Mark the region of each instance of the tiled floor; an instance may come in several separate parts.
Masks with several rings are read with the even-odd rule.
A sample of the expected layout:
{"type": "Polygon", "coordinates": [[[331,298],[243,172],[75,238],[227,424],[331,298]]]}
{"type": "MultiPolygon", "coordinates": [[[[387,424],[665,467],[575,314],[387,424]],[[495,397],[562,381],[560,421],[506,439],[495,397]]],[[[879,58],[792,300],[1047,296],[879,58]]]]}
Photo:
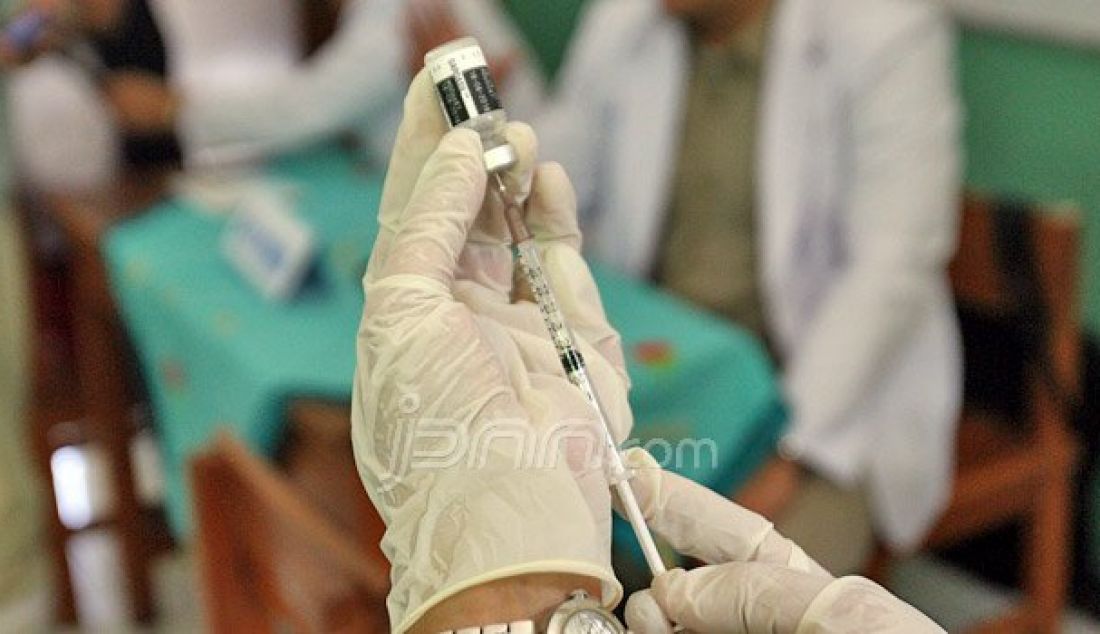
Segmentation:
{"type": "Polygon", "coordinates": [[[158,618],[154,626],[141,628],[130,624],[127,611],[128,605],[121,575],[116,563],[118,559],[118,547],[111,535],[101,533],[82,536],[71,550],[74,582],[78,595],[78,607],[84,632],[136,633],[143,632],[167,634],[178,634],[203,631],[202,604],[195,574],[193,557],[186,553],[174,553],[158,560],[154,574],[155,594],[157,600],[158,618]]]}
{"type": "Polygon", "coordinates": [[[71,548],[73,579],[77,593],[80,627],[58,627],[51,624],[49,589],[44,583],[35,595],[19,602],[17,606],[0,607],[0,634],[144,634],[183,634],[204,631],[200,599],[193,572],[193,560],[188,554],[175,553],[160,559],[155,567],[154,580],[159,615],[154,626],[137,627],[129,619],[120,570],[117,565],[118,548],[113,537],[106,533],[90,533],[73,540],[71,548]]]}
{"type": "MultiPolygon", "coordinates": [[[[963,572],[934,559],[921,557],[910,561],[898,567],[892,580],[892,587],[898,595],[934,619],[950,632],[956,632],[985,617],[995,615],[1013,600],[1013,594],[986,584],[963,572]]],[[[1100,634],[1100,622],[1072,609],[1066,616],[1063,628],[1064,634],[1100,634]]]]}

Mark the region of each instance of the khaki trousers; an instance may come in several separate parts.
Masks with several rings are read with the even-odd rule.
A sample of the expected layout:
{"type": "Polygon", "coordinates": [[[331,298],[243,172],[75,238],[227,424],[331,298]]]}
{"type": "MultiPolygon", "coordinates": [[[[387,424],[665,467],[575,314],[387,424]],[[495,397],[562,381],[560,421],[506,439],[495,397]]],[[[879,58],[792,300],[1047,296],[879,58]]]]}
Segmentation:
{"type": "Polygon", "coordinates": [[[873,552],[874,538],[871,515],[865,492],[860,489],[843,489],[813,474],[806,474],[794,498],[775,523],[777,530],[802,547],[807,554],[836,576],[862,574],[873,552]]]}

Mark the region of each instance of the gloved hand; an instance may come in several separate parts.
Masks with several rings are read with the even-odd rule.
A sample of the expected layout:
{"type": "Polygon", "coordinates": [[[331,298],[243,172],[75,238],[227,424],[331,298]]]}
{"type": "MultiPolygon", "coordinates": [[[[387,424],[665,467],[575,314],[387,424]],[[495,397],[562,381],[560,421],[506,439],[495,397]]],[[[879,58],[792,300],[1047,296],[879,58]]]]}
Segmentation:
{"type": "MultiPolygon", "coordinates": [[[[513,284],[512,257],[495,195],[487,197],[480,139],[467,129],[447,132],[429,77],[422,71],[411,85],[380,208],[380,231],[364,281],[366,303],[358,340],[358,365],[353,404],[353,440],[360,476],[388,527],[381,546],[392,565],[393,586],[387,603],[394,632],[404,632],[434,605],[466,588],[518,574],[555,572],[587,576],[602,582],[604,604],[617,604],[622,591],[610,567],[609,528],[610,498],[603,472],[583,459],[586,445],[599,446],[590,409],[561,373],[537,310],[513,284]]],[[[631,425],[619,340],[606,322],[588,272],[578,254],[573,191],[558,166],[534,167],[535,139],[528,127],[514,124],[507,133],[521,160],[506,180],[511,189],[530,195],[529,216],[568,319],[572,319],[592,374],[622,438],[631,425]]]]}
{"type": "Polygon", "coordinates": [[[632,449],[625,458],[634,475],[632,483],[649,526],[680,552],[711,564],[691,571],[673,570],[655,580],[650,590],[632,594],[626,608],[627,623],[635,634],[663,634],[673,632],[667,618],[696,633],[763,632],[782,634],[885,633],[912,634],[944,631],[929,619],[871,581],[857,577],[835,579],[806,555],[797,545],[778,534],[767,520],[680,476],[664,471],[644,450],[632,449]]]}

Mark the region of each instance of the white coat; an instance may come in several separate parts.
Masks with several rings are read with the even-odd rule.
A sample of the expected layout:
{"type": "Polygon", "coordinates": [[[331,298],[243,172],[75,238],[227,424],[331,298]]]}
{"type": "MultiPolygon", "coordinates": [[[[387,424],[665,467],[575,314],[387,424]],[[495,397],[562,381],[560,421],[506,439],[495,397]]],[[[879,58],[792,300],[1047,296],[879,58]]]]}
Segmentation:
{"type": "MultiPolygon", "coordinates": [[[[178,128],[190,161],[201,164],[243,159],[290,150],[353,128],[361,132],[370,156],[380,168],[386,164],[400,121],[411,64],[406,32],[411,0],[352,0],[346,5],[337,34],[304,65],[287,61],[287,51],[297,51],[297,44],[283,26],[287,19],[267,19],[275,26],[251,25],[251,13],[262,13],[271,0],[253,0],[228,12],[209,0],[192,7],[193,0],[158,0],[167,6],[161,11],[177,61],[184,101],[178,128]],[[247,30],[250,37],[225,37],[225,32],[247,30]]],[[[463,29],[477,37],[490,58],[510,54],[519,40],[495,4],[486,0],[450,0],[454,16],[463,29]]],[[[502,87],[521,111],[531,112],[542,96],[541,81],[533,72],[518,72],[502,87]]],[[[266,11],[281,14],[294,14],[285,3],[274,3],[266,11]]]]}
{"type": "MultiPolygon", "coordinates": [[[[953,71],[953,33],[947,18],[931,3],[917,0],[780,0],[774,15],[765,72],[758,143],[758,220],[762,283],[770,326],[784,362],[784,386],[793,412],[788,444],[804,462],[838,483],[866,486],[879,533],[898,549],[916,545],[947,502],[952,471],[955,423],[960,408],[961,374],[958,334],[944,269],[955,248],[960,166],[958,130],[960,118],[953,71]]],[[[562,161],[577,185],[587,249],[592,256],[638,276],[646,276],[655,264],[678,144],[690,46],[684,25],[664,14],[657,0],[598,0],[587,11],[565,62],[552,103],[532,117],[546,158],[562,161]]]]}
{"type": "MultiPolygon", "coordinates": [[[[174,53],[180,56],[178,81],[184,97],[177,127],[191,163],[217,163],[288,151],[350,129],[363,129],[370,154],[384,164],[395,136],[408,79],[403,0],[354,0],[347,5],[337,34],[303,65],[286,61],[286,51],[297,51],[297,41],[273,27],[271,37],[261,35],[253,25],[240,25],[251,37],[234,39],[224,36],[225,28],[212,28],[242,14],[242,6],[230,10],[206,3],[193,8],[190,1],[176,0],[176,11],[161,11],[174,53]],[[206,47],[188,46],[186,34],[194,31],[204,35],[206,47]],[[228,49],[224,54],[210,55],[211,48],[228,49]],[[188,53],[196,48],[206,56],[188,53]]],[[[275,3],[267,11],[283,6],[275,3]]],[[[159,0],[169,6],[173,0],[159,0]]]]}

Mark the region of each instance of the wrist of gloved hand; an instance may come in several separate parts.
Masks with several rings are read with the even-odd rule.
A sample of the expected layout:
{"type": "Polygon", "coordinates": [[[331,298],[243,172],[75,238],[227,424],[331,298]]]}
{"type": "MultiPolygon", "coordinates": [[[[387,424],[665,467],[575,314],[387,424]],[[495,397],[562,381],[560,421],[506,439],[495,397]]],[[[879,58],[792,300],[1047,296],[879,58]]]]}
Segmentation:
{"type": "Polygon", "coordinates": [[[393,525],[415,520],[417,528],[413,542],[401,531],[388,531],[382,548],[392,560],[394,572],[389,604],[394,632],[406,632],[431,609],[467,589],[510,578],[541,573],[561,573],[594,579],[599,583],[604,604],[612,607],[620,601],[623,592],[612,570],[601,527],[591,517],[581,493],[565,494],[575,489],[569,469],[545,470],[479,468],[477,474],[447,474],[448,485],[430,487],[432,501],[409,500],[408,509],[428,507],[429,511],[416,520],[398,516],[390,518],[393,525]]]}

